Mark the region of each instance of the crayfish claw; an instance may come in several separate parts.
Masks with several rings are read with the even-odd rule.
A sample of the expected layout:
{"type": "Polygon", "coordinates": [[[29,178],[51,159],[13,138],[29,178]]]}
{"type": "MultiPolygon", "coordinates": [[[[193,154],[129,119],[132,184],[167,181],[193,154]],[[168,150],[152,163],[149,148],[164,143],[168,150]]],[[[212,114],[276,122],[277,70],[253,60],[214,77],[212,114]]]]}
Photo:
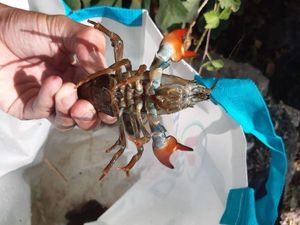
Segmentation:
{"type": "Polygon", "coordinates": [[[175,152],[176,150],[187,151],[193,151],[193,149],[189,147],[177,142],[176,138],[172,136],[168,136],[166,139],[166,141],[162,147],[160,148],[153,148],[154,153],[158,160],[164,165],[171,169],[175,168],[174,167],[170,161],[170,158],[174,151],[175,152]]]}
{"type": "Polygon", "coordinates": [[[187,29],[178,29],[166,34],[161,44],[161,47],[159,51],[164,52],[168,49],[170,48],[172,49],[170,53],[169,54],[171,53],[171,60],[175,62],[177,62],[186,57],[193,57],[197,56],[197,53],[192,51],[188,51],[184,46],[184,41],[186,37],[185,36],[188,31],[187,29]]]}
{"type": "Polygon", "coordinates": [[[187,51],[189,50],[185,51],[184,50],[183,56],[184,58],[193,57],[197,56],[198,54],[197,53],[193,51],[187,51]]]}
{"type": "Polygon", "coordinates": [[[193,149],[180,143],[177,143],[177,149],[181,151],[193,151],[193,149]]]}

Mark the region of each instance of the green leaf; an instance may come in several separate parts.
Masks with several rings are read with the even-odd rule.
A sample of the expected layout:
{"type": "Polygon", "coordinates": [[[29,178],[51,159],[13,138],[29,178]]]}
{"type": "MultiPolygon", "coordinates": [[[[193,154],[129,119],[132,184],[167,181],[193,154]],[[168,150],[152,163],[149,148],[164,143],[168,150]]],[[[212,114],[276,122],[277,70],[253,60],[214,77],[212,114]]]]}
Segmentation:
{"type": "Polygon", "coordinates": [[[221,69],[224,65],[224,64],[223,60],[219,59],[215,60],[212,60],[211,62],[213,66],[217,69],[221,69]]]}
{"type": "Polygon", "coordinates": [[[219,19],[224,20],[228,20],[231,14],[232,10],[230,8],[226,8],[224,9],[223,9],[219,16],[219,19]]]}
{"type": "Polygon", "coordinates": [[[188,11],[187,17],[186,18],[186,22],[191,22],[197,11],[199,7],[199,4],[201,0],[187,0],[182,2],[184,6],[188,11]]]}
{"type": "Polygon", "coordinates": [[[214,10],[210,10],[212,11],[209,11],[205,13],[204,12],[204,16],[206,23],[206,24],[205,28],[208,29],[213,29],[218,27],[220,22],[219,16],[219,12],[214,10]]]}
{"type": "Polygon", "coordinates": [[[209,61],[207,62],[203,64],[202,64],[201,68],[202,67],[209,71],[214,71],[214,68],[211,62],[209,61]]]}
{"type": "Polygon", "coordinates": [[[178,23],[183,23],[187,21],[188,10],[185,8],[181,0],[160,0],[159,2],[160,4],[155,19],[156,22],[163,31],[167,31],[167,30],[170,26],[175,24],[178,23]]]}
{"type": "Polygon", "coordinates": [[[224,65],[224,64],[223,60],[217,59],[219,60],[213,60],[206,62],[203,64],[202,63],[202,67],[207,69],[209,71],[215,71],[221,69],[224,65]]]}
{"type": "Polygon", "coordinates": [[[241,4],[241,0],[218,0],[222,9],[229,8],[234,12],[237,12],[239,9],[241,4]]]}
{"type": "Polygon", "coordinates": [[[81,4],[80,0],[65,0],[65,3],[73,10],[79,10],[81,8],[81,4]]]}

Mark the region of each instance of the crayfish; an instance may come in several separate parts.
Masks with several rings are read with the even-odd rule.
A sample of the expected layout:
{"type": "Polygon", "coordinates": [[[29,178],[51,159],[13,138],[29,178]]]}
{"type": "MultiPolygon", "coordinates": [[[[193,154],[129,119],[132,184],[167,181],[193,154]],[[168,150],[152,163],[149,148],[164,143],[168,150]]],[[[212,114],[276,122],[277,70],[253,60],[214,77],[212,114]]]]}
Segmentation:
{"type": "Polygon", "coordinates": [[[177,142],[176,138],[172,136],[167,136],[165,127],[160,122],[159,115],[174,113],[192,106],[198,102],[209,99],[212,88],[208,88],[197,83],[193,80],[188,80],[172,75],[164,74],[163,70],[169,66],[171,61],[176,62],[180,61],[183,57],[194,56],[196,53],[184,50],[183,43],[184,37],[187,31],[184,29],[176,30],[166,35],[162,41],[149,70],[147,70],[146,65],[140,65],[137,70],[133,70],[129,59],[123,58],[123,40],[115,33],[110,31],[100,24],[90,20],[88,20],[94,27],[109,37],[113,47],[114,53],[115,63],[105,69],[89,75],[82,80],[77,85],[79,97],[90,101],[94,106],[97,111],[103,112],[111,116],[117,117],[119,126],[119,139],[105,152],[109,152],[116,148],[117,149],[111,160],[103,170],[99,180],[105,177],[113,165],[123,153],[126,147],[126,137],[136,145],[137,152],[131,159],[127,165],[121,168],[128,176],[130,170],[141,157],[144,150],[143,145],[152,140],[152,145],[154,154],[161,163],[170,168],[174,168],[170,161],[170,157],[173,152],[177,150],[186,151],[192,151],[193,149],[177,142]],[[144,118],[149,122],[150,131],[148,131],[143,122],[144,118]],[[126,69],[122,73],[122,67],[126,69]]]}

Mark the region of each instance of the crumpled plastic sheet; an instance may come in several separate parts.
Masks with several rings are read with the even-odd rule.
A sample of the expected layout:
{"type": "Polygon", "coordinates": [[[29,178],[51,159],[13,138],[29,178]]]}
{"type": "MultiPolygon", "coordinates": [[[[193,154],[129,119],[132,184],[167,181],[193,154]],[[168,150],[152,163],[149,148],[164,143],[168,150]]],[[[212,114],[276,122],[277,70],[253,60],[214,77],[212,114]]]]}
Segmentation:
{"type": "MultiPolygon", "coordinates": [[[[205,101],[196,105],[196,107],[171,115],[163,116],[163,122],[169,133],[175,136],[180,142],[194,148],[194,152],[175,152],[171,159],[176,169],[171,170],[160,164],[152,153],[151,143],[146,145],[144,155],[134,168],[129,179],[120,171],[115,169],[101,182],[97,182],[101,171],[112,155],[104,152],[117,138],[117,129],[113,127],[105,127],[95,132],[86,132],[75,129],[69,132],[63,133],[50,129],[50,125],[46,120],[36,121],[19,121],[1,112],[0,161],[0,202],[6,203],[0,205],[0,224],[6,225],[55,224],[66,224],[64,217],[65,213],[83,202],[93,198],[110,207],[96,222],[86,223],[90,225],[114,225],[121,224],[125,225],[176,224],[218,224],[225,208],[228,191],[233,188],[247,187],[246,164],[246,144],[244,135],[240,127],[218,106],[209,101],[205,101]],[[52,162],[64,175],[68,181],[67,184],[43,162],[45,158],[52,162]],[[31,222],[31,212],[33,216],[31,222]]],[[[161,34],[154,26],[147,13],[143,12],[143,28],[125,26],[106,18],[93,18],[99,20],[110,29],[118,32],[125,42],[125,57],[132,59],[134,69],[142,63],[150,64],[161,39],[161,34]],[[143,53],[138,49],[144,49],[143,53]]],[[[187,78],[193,79],[195,72],[186,63],[182,62],[171,66],[167,73],[183,75],[187,78]]],[[[134,145],[128,141],[128,147],[125,153],[115,167],[126,164],[135,151],[134,145]]],[[[108,50],[106,58],[112,59],[112,51],[108,50]]]]}

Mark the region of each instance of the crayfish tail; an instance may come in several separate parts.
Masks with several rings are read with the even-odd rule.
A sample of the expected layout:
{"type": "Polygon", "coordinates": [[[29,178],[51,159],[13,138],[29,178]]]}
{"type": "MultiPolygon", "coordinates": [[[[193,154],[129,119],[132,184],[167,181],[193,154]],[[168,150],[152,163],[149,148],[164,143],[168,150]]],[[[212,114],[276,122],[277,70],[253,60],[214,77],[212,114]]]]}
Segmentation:
{"type": "Polygon", "coordinates": [[[164,165],[171,169],[175,168],[174,167],[170,161],[170,158],[174,151],[175,152],[176,150],[187,151],[193,151],[193,149],[189,147],[184,145],[177,142],[176,138],[172,136],[168,136],[166,139],[166,141],[162,147],[160,148],[154,148],[153,150],[155,155],[160,162],[164,165]]]}

